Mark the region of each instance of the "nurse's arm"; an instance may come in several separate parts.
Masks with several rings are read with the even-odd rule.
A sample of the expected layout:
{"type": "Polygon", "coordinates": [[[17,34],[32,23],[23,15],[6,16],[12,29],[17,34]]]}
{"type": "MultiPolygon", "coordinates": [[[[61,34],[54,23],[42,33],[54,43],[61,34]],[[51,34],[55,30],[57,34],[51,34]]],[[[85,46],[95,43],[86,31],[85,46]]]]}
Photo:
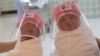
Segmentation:
{"type": "Polygon", "coordinates": [[[15,47],[16,41],[12,41],[10,42],[0,42],[0,53],[7,52],[11,50],[15,47]]]}

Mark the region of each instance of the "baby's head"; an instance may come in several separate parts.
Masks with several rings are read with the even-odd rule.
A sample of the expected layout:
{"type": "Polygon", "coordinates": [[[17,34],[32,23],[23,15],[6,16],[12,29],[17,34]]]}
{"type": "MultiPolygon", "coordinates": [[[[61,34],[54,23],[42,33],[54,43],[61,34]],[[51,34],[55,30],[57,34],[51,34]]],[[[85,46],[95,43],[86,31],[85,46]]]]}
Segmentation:
{"type": "Polygon", "coordinates": [[[74,30],[78,28],[80,24],[80,18],[81,14],[80,10],[75,3],[69,2],[62,4],[59,5],[55,8],[53,17],[55,21],[57,21],[58,28],[61,30],[66,31],[70,31],[74,30]]]}
{"type": "Polygon", "coordinates": [[[37,37],[40,37],[42,28],[43,26],[43,22],[42,18],[39,14],[33,13],[28,13],[23,15],[22,15],[21,19],[18,24],[19,29],[20,27],[21,34],[21,35],[25,35],[37,37]],[[22,24],[21,22],[22,20],[22,24]],[[20,25],[21,25],[22,26],[20,26],[20,25]]]}

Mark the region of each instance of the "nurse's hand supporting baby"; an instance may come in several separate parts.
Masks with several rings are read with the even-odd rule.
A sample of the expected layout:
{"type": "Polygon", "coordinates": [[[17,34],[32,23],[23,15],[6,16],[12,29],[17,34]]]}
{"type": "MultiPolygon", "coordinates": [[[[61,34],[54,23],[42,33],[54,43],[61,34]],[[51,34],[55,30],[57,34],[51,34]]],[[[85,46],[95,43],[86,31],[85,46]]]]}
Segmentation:
{"type": "Polygon", "coordinates": [[[15,47],[16,41],[12,41],[10,42],[0,42],[0,53],[6,52],[13,49],[15,47]]]}

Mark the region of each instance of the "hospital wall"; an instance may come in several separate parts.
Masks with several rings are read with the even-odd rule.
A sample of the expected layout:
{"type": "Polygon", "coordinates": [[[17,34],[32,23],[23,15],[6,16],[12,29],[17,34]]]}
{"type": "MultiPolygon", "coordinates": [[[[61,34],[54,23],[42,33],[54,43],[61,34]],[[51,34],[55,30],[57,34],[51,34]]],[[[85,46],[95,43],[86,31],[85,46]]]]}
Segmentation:
{"type": "Polygon", "coordinates": [[[15,0],[0,0],[0,11],[7,11],[16,10],[17,8],[16,9],[16,4],[15,0]]]}
{"type": "MultiPolygon", "coordinates": [[[[100,17],[100,1],[98,0],[76,0],[79,2],[77,3],[82,11],[86,16],[88,18],[95,18],[100,17]]],[[[50,2],[48,4],[49,8],[48,6],[49,15],[52,15],[52,12],[55,6],[57,6],[57,5],[67,1],[68,0],[47,0],[50,2]]],[[[70,1],[71,1],[72,0],[70,0],[70,1]]]]}
{"type": "MultiPolygon", "coordinates": [[[[89,18],[93,18],[100,17],[100,0],[76,0],[78,1],[78,5],[79,5],[83,13],[89,18]]],[[[5,11],[12,10],[16,10],[17,9],[15,0],[0,0],[0,11],[5,11]]],[[[53,10],[53,8],[57,5],[67,1],[72,1],[70,0],[48,0],[47,8],[48,8],[49,15],[53,15],[52,14],[53,10]]],[[[50,16],[50,17],[51,17],[52,16],[50,16]]]]}

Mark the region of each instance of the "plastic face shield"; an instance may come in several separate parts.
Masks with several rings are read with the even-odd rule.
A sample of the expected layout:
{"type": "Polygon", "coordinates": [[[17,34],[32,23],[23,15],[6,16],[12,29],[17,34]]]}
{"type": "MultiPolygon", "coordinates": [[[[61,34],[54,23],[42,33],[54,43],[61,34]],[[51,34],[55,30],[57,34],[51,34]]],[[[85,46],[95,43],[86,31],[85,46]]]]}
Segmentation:
{"type": "Polygon", "coordinates": [[[56,35],[57,37],[57,33],[61,31],[62,32],[66,32],[71,33],[69,32],[75,31],[80,28],[86,28],[90,29],[90,27],[88,23],[87,22],[86,18],[82,12],[80,10],[77,5],[73,2],[67,2],[63,4],[61,4],[56,7],[55,8],[53,12],[53,17],[51,27],[51,36],[50,34],[51,38],[55,38],[56,35]]]}
{"type": "Polygon", "coordinates": [[[19,20],[17,24],[17,28],[16,26],[15,30],[12,35],[11,38],[12,39],[20,38],[22,36],[26,36],[40,38],[38,39],[44,40],[45,36],[44,33],[45,35],[44,23],[42,18],[39,14],[35,13],[27,13],[23,14],[21,18],[19,20]]]}

